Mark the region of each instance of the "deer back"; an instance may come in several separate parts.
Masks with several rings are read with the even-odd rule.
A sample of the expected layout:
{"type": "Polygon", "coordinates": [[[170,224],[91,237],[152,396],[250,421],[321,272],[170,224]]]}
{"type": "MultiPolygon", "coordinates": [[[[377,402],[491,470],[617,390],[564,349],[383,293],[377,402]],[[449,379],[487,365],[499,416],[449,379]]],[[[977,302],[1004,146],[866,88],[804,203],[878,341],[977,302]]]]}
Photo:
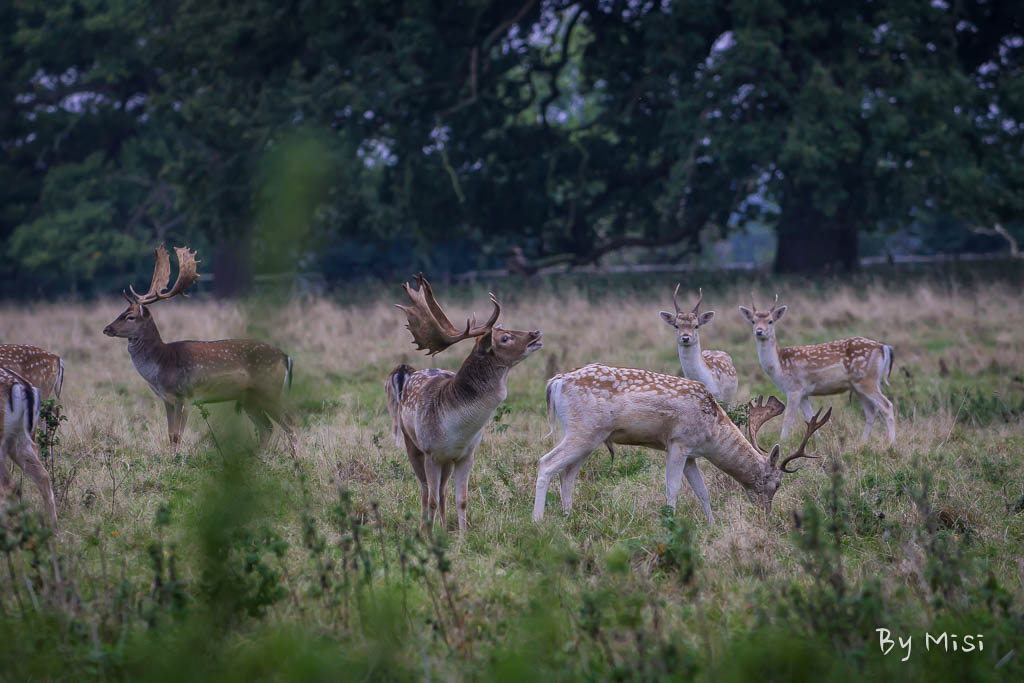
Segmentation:
{"type": "Polygon", "coordinates": [[[5,344],[0,346],[0,366],[13,370],[39,389],[42,396],[59,398],[62,389],[64,365],[62,359],[57,355],[36,346],[20,344],[5,344]]]}

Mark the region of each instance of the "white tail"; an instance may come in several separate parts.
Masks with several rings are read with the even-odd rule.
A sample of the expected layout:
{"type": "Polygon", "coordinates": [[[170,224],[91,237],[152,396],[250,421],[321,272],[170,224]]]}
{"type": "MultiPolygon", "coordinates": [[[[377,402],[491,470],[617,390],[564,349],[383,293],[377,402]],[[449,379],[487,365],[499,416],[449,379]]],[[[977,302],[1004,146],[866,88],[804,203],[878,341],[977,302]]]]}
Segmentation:
{"type": "Polygon", "coordinates": [[[867,441],[877,415],[881,415],[887,428],[889,444],[895,441],[895,417],[893,405],[881,390],[882,383],[888,384],[894,356],[892,347],[864,337],[857,337],[804,346],[779,347],[776,341],[775,323],[782,319],[788,306],[778,306],[778,296],[768,312],[740,306],[739,311],[752,325],[760,361],[763,369],[787,396],[787,407],[782,429],[782,439],[787,436],[798,411],[809,417],[813,414],[809,396],[831,395],[850,391],[857,396],[863,407],[866,423],[861,438],[862,443],[867,441]]]}
{"type": "Polygon", "coordinates": [[[559,474],[563,511],[570,512],[576,477],[589,454],[602,443],[643,446],[666,451],[666,503],[674,508],[684,474],[701,503],[708,521],[713,522],[708,492],[695,459],[702,456],[739,482],[753,502],[770,511],[772,498],[780,484],[788,463],[799,457],[815,457],[803,451],[811,435],[829,419],[831,410],[819,421],[815,415],[799,448],[779,464],[780,447],[776,445],[768,455],[756,445],[757,428],[782,410],[781,403],[751,404],[751,441],[747,440],[726,414],[706,386],[695,381],[637,369],[612,367],[594,364],[552,377],[547,386],[549,424],[553,427],[556,419],[563,424],[565,433],[559,444],[539,460],[533,520],[543,519],[547,491],[552,477],[559,474]]]}

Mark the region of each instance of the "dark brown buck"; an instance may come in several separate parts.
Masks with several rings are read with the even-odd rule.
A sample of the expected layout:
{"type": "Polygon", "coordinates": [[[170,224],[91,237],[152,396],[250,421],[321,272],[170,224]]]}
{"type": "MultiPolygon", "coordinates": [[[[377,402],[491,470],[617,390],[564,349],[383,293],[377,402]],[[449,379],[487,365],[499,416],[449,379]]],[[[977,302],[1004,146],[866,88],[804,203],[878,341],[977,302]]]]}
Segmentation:
{"type": "Polygon", "coordinates": [[[440,511],[442,526],[446,521],[444,487],[454,472],[459,531],[467,530],[468,481],[475,450],[496,408],[507,397],[506,381],[509,370],[542,346],[540,329],[529,332],[506,330],[496,324],[501,305],[492,293],[493,313],[484,325],[476,325],[475,317],[467,321],[464,331],[455,328],[437,302],[427,280],[420,273],[415,290],[407,282],[404,286],[412,305],[400,306],[408,318],[408,327],[418,348],[433,355],[464,339],[475,339],[474,347],[457,372],[433,368],[417,371],[407,365],[400,365],[391,372],[385,384],[388,410],[392,418],[396,446],[404,446],[421,488],[421,507],[425,525],[432,526],[435,512],[440,511]]]}
{"type": "Polygon", "coordinates": [[[57,355],[38,347],[24,344],[2,344],[0,348],[0,366],[14,371],[23,377],[40,390],[42,398],[59,398],[62,390],[64,367],[63,360],[57,355]]]}
{"type": "Polygon", "coordinates": [[[5,368],[0,368],[0,500],[8,497],[12,484],[6,461],[9,456],[36,485],[42,497],[47,516],[52,525],[56,525],[57,518],[54,496],[50,477],[39,457],[34,435],[39,416],[40,390],[16,372],[5,368]]]}
{"type": "Polygon", "coordinates": [[[208,403],[237,401],[257,427],[262,448],[272,432],[272,420],[278,423],[287,434],[290,446],[294,452],[294,434],[281,405],[281,392],[291,385],[293,360],[279,349],[263,343],[247,340],[191,341],[163,342],[148,305],[183,294],[198,278],[196,255],[186,247],[176,247],[179,273],[174,285],[167,291],[171,269],[167,252],[162,244],[156,251],[156,263],[149,291],[141,296],[130,287],[131,293],[124,293],[129,306],[103,330],[104,335],[129,339],[128,350],[134,366],[165,405],[169,438],[173,450],[177,449],[186,421],[186,405],[191,402],[208,403]]]}

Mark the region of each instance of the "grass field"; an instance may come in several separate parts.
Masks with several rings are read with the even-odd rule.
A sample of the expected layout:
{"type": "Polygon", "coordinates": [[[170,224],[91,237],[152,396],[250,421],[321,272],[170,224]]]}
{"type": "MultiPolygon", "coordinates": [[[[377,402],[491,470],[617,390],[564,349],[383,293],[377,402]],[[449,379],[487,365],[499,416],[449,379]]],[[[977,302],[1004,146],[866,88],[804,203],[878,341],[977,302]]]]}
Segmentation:
{"type": "MultiPolygon", "coordinates": [[[[790,310],[776,331],[783,346],[863,334],[897,349],[888,395],[897,407],[897,444],[887,447],[880,423],[866,447],[858,447],[862,409],[844,395],[814,399],[815,406],[834,404],[835,416],[811,444],[824,458],[787,477],[766,520],[729,478],[701,460],[718,523],[708,526],[692,493],[684,486],[675,518],[664,511],[664,454],[642,449],[596,450],[580,473],[572,516],[563,518],[553,485],[544,524],[530,523],[537,460],[552,447],[544,412],[544,380],[554,373],[595,361],[680,374],[674,337],[657,312],[671,307],[672,280],[653,287],[496,285],[506,328],[544,330],[544,348],[511,371],[507,395],[479,447],[470,485],[469,534],[418,534],[419,492],[405,455],[392,444],[382,382],[394,364],[456,368],[469,350],[468,342],[431,359],[415,353],[399,311],[400,287],[376,294],[266,305],[177,300],[152,307],[165,340],[251,336],[277,344],[296,359],[292,407],[300,426],[297,462],[278,437],[269,452],[255,453],[251,425],[228,404],[191,410],[182,450],[169,453],[163,409],[132,366],[123,341],[105,338],[100,330],[122,310],[122,303],[6,305],[0,311],[0,340],[33,343],[60,353],[66,361],[62,424],[52,458],[61,526],[52,538],[37,526],[37,492],[25,481],[22,504],[9,507],[0,524],[0,679],[158,678],[283,679],[439,678],[443,680],[594,679],[901,678],[1024,679],[1024,315],[1019,282],[968,286],[923,277],[900,282],[806,286],[794,280],[755,285],[762,306],[778,291],[790,310]],[[925,632],[982,635],[983,650],[925,649],[925,632]],[[899,645],[883,656],[875,628],[914,638],[910,656],[899,645]]],[[[759,366],[749,325],[735,308],[749,303],[750,282],[712,286],[704,285],[705,307],[718,315],[700,335],[704,347],[729,351],[740,375],[738,401],[777,391],[759,366]]],[[[434,284],[453,321],[487,308],[484,290],[434,284]]],[[[775,443],[781,418],[762,430],[762,444],[775,443]]]]}

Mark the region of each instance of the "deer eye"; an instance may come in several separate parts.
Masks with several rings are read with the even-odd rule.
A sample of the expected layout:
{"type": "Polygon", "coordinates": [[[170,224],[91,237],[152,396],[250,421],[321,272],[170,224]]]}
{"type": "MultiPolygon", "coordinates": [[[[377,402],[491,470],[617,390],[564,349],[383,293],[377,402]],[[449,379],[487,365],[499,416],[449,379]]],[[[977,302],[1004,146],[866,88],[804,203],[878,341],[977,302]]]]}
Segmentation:
{"type": "Polygon", "coordinates": [[[134,321],[136,318],[136,316],[134,315],[129,315],[124,318],[128,321],[134,321]]]}
{"type": "Polygon", "coordinates": [[[769,320],[769,325],[773,325],[774,324],[774,320],[769,320]]]}
{"type": "Polygon", "coordinates": [[[501,341],[503,343],[508,343],[510,340],[510,336],[506,334],[502,336],[501,341]]]}

